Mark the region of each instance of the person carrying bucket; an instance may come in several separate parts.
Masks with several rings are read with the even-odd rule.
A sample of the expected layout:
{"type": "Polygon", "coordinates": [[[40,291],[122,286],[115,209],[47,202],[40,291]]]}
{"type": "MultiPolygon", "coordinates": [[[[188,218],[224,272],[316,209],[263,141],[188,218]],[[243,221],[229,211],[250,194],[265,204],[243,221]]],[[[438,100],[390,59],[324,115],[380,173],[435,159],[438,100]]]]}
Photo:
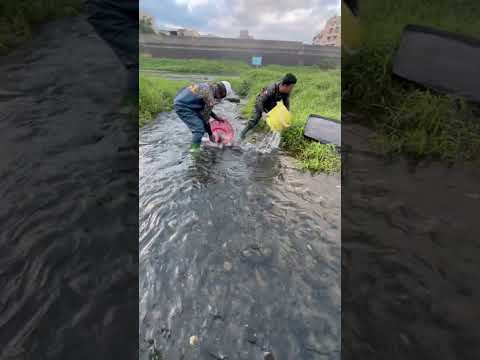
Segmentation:
{"type": "Polygon", "coordinates": [[[248,131],[257,126],[263,114],[269,112],[276,107],[278,101],[282,101],[288,111],[290,107],[289,97],[294,88],[294,87],[297,82],[297,78],[292,74],[288,72],[283,78],[281,82],[275,83],[265,88],[263,88],[257,96],[255,104],[255,112],[253,118],[248,123],[241,133],[241,139],[245,138],[248,131]]]}
{"type": "Polygon", "coordinates": [[[210,124],[210,118],[223,122],[224,120],[216,115],[213,111],[214,105],[226,97],[231,96],[232,91],[230,83],[226,81],[211,83],[209,82],[189,85],[178,92],[174,99],[174,110],[181,120],[185,123],[192,133],[192,139],[191,152],[197,152],[200,148],[201,140],[206,131],[211,141],[215,141],[210,124]]]}

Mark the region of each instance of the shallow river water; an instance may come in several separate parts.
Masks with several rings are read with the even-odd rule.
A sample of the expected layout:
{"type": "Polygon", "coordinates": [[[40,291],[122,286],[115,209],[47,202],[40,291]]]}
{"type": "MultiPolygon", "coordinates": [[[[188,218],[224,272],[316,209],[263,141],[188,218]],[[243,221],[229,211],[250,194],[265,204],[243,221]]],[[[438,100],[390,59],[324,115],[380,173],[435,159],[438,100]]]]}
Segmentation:
{"type": "MultiPolygon", "coordinates": [[[[222,149],[206,146],[199,156],[192,156],[187,152],[192,134],[174,113],[163,113],[151,124],[140,131],[140,234],[139,285],[140,357],[147,360],[154,353],[164,359],[263,359],[264,352],[272,352],[276,359],[340,359],[340,180],[339,176],[313,175],[299,171],[293,160],[266,146],[245,143],[222,149]]],[[[231,119],[237,132],[243,125],[238,113],[240,105],[226,102],[216,107],[216,112],[231,119]]]]}

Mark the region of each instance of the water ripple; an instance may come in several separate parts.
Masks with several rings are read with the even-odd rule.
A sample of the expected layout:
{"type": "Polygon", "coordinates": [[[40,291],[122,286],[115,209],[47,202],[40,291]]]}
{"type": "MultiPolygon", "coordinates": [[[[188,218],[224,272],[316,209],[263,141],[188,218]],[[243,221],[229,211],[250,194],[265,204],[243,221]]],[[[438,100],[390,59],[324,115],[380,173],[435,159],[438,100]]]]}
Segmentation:
{"type": "MultiPolygon", "coordinates": [[[[174,113],[164,113],[140,132],[140,168],[140,320],[141,358],[147,358],[148,341],[152,341],[166,359],[207,359],[224,356],[233,359],[260,359],[264,350],[274,351],[278,359],[339,359],[340,337],[340,199],[339,178],[320,175],[314,176],[297,170],[290,159],[268,149],[264,141],[260,148],[239,144],[223,149],[205,147],[200,155],[192,156],[186,152],[191,134],[174,113]],[[194,335],[200,339],[198,347],[190,347],[189,338],[194,335]]],[[[235,119],[233,124],[237,131],[241,128],[237,105],[227,103],[219,106],[219,113],[235,119]]]]}

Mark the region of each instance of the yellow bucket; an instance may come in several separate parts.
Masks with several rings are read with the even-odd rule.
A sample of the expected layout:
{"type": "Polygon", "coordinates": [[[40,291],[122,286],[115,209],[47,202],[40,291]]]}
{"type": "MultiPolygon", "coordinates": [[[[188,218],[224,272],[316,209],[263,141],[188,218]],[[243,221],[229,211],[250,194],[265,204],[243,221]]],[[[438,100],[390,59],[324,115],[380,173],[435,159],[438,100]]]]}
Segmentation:
{"type": "Polygon", "coordinates": [[[266,121],[271,130],[275,132],[281,132],[287,128],[291,126],[292,119],[292,115],[285,106],[282,101],[279,101],[275,107],[268,113],[266,121]]]}

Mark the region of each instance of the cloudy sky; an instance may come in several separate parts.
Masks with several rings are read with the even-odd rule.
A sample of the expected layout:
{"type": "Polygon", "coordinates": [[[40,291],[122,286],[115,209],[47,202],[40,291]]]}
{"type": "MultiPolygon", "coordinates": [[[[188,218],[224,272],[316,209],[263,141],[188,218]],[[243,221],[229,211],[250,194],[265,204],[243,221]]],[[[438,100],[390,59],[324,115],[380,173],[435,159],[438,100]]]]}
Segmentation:
{"type": "Polygon", "coordinates": [[[142,14],[147,14],[153,17],[158,28],[177,28],[181,27],[192,28],[204,34],[209,33],[225,37],[238,37],[240,29],[248,29],[250,34],[259,39],[296,40],[311,43],[313,38],[323,27],[327,19],[332,16],[340,14],[340,0],[205,0],[140,0],[140,10],[142,14]]]}

